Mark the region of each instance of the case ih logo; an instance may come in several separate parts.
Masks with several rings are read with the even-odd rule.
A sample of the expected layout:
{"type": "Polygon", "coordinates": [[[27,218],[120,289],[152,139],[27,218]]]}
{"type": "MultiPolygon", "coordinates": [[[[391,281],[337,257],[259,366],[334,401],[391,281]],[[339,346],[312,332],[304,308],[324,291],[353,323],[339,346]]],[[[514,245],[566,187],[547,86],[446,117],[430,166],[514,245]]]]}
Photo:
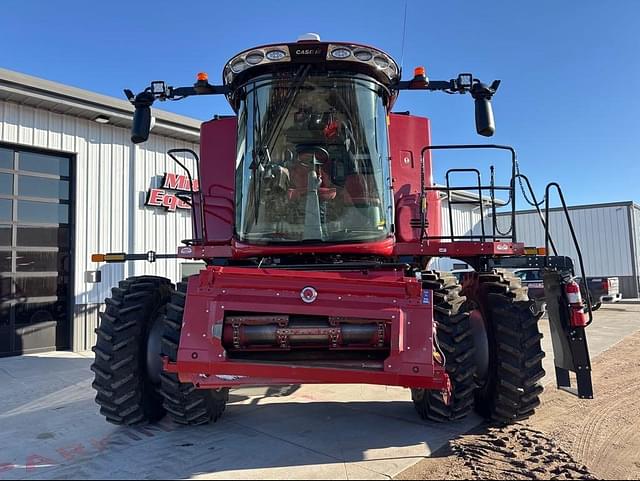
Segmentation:
{"type": "Polygon", "coordinates": [[[317,48],[314,49],[311,48],[307,49],[296,49],[295,53],[297,54],[295,55],[320,55],[322,54],[322,50],[317,48]]]}
{"type": "Polygon", "coordinates": [[[163,207],[168,211],[174,212],[178,209],[190,209],[189,204],[177,197],[179,192],[199,192],[199,184],[196,178],[193,182],[193,188],[189,184],[189,178],[185,175],[180,175],[173,173],[165,173],[160,188],[153,188],[148,191],[145,205],[155,207],[163,207]],[[175,193],[169,191],[177,191],[175,193]]]}

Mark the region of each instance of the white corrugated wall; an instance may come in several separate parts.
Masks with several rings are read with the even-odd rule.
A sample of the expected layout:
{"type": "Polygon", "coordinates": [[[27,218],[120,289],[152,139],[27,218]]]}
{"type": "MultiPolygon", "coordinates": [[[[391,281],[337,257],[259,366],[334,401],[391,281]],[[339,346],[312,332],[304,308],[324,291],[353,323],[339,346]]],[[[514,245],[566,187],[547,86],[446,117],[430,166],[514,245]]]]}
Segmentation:
{"type": "MultiPolygon", "coordinates": [[[[453,219],[453,234],[456,236],[469,236],[473,235],[480,236],[481,232],[481,220],[480,209],[478,205],[468,204],[453,204],[451,211],[453,219]]],[[[456,265],[462,263],[460,261],[446,257],[441,258],[434,258],[431,263],[429,268],[444,271],[452,271],[456,265]]],[[[441,204],[442,218],[442,236],[446,236],[451,234],[448,199],[443,199],[441,204]]],[[[485,219],[485,234],[491,235],[492,231],[488,217],[490,210],[490,206],[483,206],[485,219]]],[[[472,240],[480,241],[479,237],[472,240]]],[[[447,243],[447,238],[442,240],[447,243]]]]}
{"type": "MultiPolygon", "coordinates": [[[[89,306],[101,303],[118,281],[131,275],[152,274],[178,280],[180,263],[176,260],[164,260],[151,265],[145,262],[99,265],[90,262],[90,254],[98,252],[143,252],[154,250],[160,253],[176,253],[177,240],[192,237],[189,212],[172,212],[144,207],[145,193],[151,187],[157,186],[157,178],[167,171],[181,173],[181,169],[165,154],[170,148],[189,148],[198,151],[198,145],[152,134],[148,143],[137,146],[131,145],[128,129],[96,123],[92,121],[7,102],[0,102],[0,142],[39,148],[75,155],[75,184],[74,283],[75,305],[89,306]],[[102,270],[102,283],[95,284],[85,283],[85,272],[102,270]]],[[[97,315],[93,314],[84,316],[76,311],[74,347],[78,349],[91,347],[97,315]]],[[[192,168],[192,163],[187,159],[187,167],[192,168]]]]}
{"type": "MultiPolygon", "coordinates": [[[[461,236],[480,235],[481,231],[480,222],[481,217],[480,210],[478,206],[462,204],[454,204],[451,210],[453,221],[453,232],[455,236],[461,236]]],[[[442,236],[451,235],[449,212],[449,205],[447,199],[443,199],[441,204],[442,216],[442,236]]],[[[486,233],[491,233],[487,222],[485,222],[487,228],[486,233]]],[[[485,218],[487,218],[488,210],[484,210],[485,218]]]]}
{"type": "MultiPolygon", "coordinates": [[[[629,224],[629,205],[612,205],[580,208],[574,208],[569,211],[584,259],[587,276],[632,276],[633,274],[629,224]]],[[[538,213],[518,213],[516,217],[517,236],[519,241],[531,246],[545,246],[544,232],[538,213]]],[[[566,255],[577,261],[576,253],[563,211],[551,211],[550,216],[550,232],[560,255],[566,255]]],[[[508,223],[509,215],[498,215],[498,224],[503,227],[508,223]]]]}

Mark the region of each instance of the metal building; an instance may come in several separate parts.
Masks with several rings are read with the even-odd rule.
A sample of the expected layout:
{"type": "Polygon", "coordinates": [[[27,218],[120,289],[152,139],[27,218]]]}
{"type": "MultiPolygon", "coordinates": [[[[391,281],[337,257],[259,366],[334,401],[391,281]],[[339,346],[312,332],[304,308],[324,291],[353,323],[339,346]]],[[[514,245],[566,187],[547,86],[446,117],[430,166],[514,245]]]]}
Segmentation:
{"type": "Polygon", "coordinates": [[[180,240],[191,236],[190,216],[184,210],[145,206],[149,189],[160,186],[162,174],[176,172],[175,164],[165,153],[173,147],[197,149],[200,122],[155,109],[156,123],[150,141],[140,146],[133,146],[128,138],[133,107],[127,102],[5,70],[0,68],[0,356],[53,349],[85,350],[92,346],[98,319],[98,307],[119,279],[144,272],[178,279],[180,266],[177,261],[160,261],[152,265],[134,263],[100,266],[89,261],[92,252],[144,252],[150,248],[173,253],[180,240]]]}
{"type": "MultiPolygon", "coordinates": [[[[569,207],[569,212],[584,259],[586,276],[615,276],[619,278],[621,294],[626,298],[635,298],[640,296],[640,256],[638,252],[640,245],[640,206],[631,201],[569,207]]],[[[517,211],[516,220],[516,229],[518,240],[530,246],[545,246],[544,230],[537,211],[533,210],[517,211]]],[[[570,232],[562,208],[550,209],[550,232],[559,253],[577,259],[570,232]]],[[[498,214],[498,224],[505,228],[509,221],[509,214],[498,214]]]]}
{"type": "MultiPolygon", "coordinates": [[[[451,211],[449,211],[449,200],[443,192],[441,202],[442,236],[448,236],[452,234],[456,236],[478,236],[478,241],[482,233],[480,204],[478,195],[468,191],[452,191],[451,200],[456,203],[451,205],[451,211]]],[[[435,270],[444,271],[470,268],[467,264],[459,260],[447,257],[433,258],[428,268],[435,270]]],[[[492,203],[491,198],[483,197],[483,210],[485,228],[487,233],[491,232],[491,224],[487,215],[491,212],[492,203]]],[[[506,202],[496,198],[496,208],[504,206],[506,202]]]]}

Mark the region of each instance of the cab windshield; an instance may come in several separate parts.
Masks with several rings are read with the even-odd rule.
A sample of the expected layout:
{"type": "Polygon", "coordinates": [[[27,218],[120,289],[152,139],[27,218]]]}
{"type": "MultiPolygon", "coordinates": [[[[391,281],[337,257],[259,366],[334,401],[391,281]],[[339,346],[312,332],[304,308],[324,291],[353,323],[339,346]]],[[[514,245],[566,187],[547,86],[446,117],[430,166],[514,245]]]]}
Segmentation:
{"type": "Polygon", "coordinates": [[[391,199],[386,116],[386,90],[374,80],[360,74],[330,73],[312,73],[306,68],[298,71],[265,75],[254,79],[244,86],[238,115],[239,119],[236,170],[236,227],[239,240],[252,244],[348,242],[361,242],[383,239],[390,234],[391,199]]]}

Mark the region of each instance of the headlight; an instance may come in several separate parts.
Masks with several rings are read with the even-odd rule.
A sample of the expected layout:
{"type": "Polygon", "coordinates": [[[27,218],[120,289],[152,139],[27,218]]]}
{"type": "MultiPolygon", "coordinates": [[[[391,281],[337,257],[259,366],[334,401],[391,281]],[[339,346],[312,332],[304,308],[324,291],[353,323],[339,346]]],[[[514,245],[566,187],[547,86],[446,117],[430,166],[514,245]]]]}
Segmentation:
{"type": "Polygon", "coordinates": [[[279,50],[272,50],[266,53],[266,58],[272,61],[275,61],[283,59],[287,55],[285,51],[279,50]]]}
{"type": "Polygon", "coordinates": [[[378,68],[383,69],[387,68],[389,65],[389,60],[384,57],[380,56],[376,56],[374,59],[375,64],[378,68]]]}
{"type": "Polygon", "coordinates": [[[247,55],[245,59],[246,62],[251,65],[255,65],[263,61],[264,59],[264,54],[261,52],[252,52],[247,55]]]}
{"type": "Polygon", "coordinates": [[[354,52],[354,56],[359,60],[362,61],[367,62],[372,59],[373,55],[372,53],[366,50],[358,50],[354,52]]]}
{"type": "Polygon", "coordinates": [[[326,60],[330,62],[337,60],[354,63],[354,65],[359,63],[377,71],[376,75],[381,74],[393,83],[399,78],[399,69],[395,61],[386,53],[375,48],[356,44],[329,44],[327,52],[326,60]]]}
{"type": "Polygon", "coordinates": [[[225,66],[223,72],[223,78],[226,85],[232,84],[236,76],[254,67],[265,65],[267,60],[270,62],[291,62],[291,59],[288,45],[276,45],[272,46],[255,48],[246,52],[242,52],[231,59],[225,66]]]}
{"type": "Polygon", "coordinates": [[[245,70],[248,66],[246,62],[242,59],[240,59],[232,63],[230,67],[233,72],[237,74],[238,73],[240,73],[245,70]]]}
{"type": "Polygon", "coordinates": [[[344,59],[350,56],[351,55],[351,51],[349,49],[345,48],[337,48],[331,51],[331,55],[335,58],[340,59],[344,59]]]}

